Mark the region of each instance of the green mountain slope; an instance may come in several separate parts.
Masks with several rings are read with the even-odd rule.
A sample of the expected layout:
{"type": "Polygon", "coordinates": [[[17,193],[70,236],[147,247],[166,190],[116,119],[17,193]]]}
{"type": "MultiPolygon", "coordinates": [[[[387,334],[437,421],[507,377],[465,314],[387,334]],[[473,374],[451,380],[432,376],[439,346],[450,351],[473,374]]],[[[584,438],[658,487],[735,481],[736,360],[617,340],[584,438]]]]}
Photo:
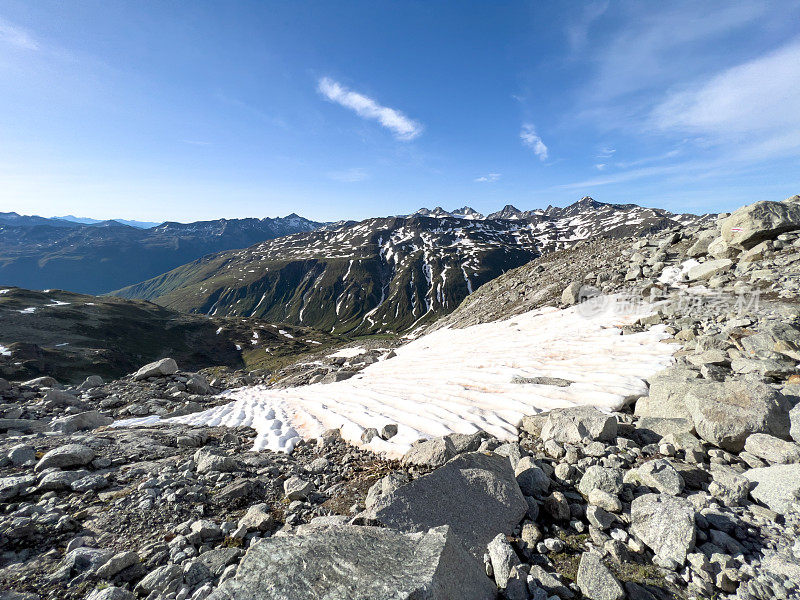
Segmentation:
{"type": "Polygon", "coordinates": [[[212,315],[245,316],[309,326],[333,332],[361,334],[405,330],[453,310],[473,290],[508,269],[524,264],[539,254],[535,231],[518,222],[497,220],[485,221],[414,216],[372,219],[333,230],[322,230],[275,239],[244,250],[227,252],[203,258],[146,281],[116,292],[120,297],[149,299],[169,308],[212,315]]]}
{"type": "Polygon", "coordinates": [[[284,358],[322,349],[343,342],[341,338],[309,329],[266,323],[255,319],[217,318],[179,313],[148,302],[109,297],[97,297],[56,290],[42,292],[16,288],[0,288],[0,377],[17,381],[43,375],[51,375],[64,382],[79,382],[92,373],[112,379],[134,371],[143,364],[168,356],[174,357],[182,369],[195,370],[212,366],[227,366],[233,368],[271,368],[284,358]]]}

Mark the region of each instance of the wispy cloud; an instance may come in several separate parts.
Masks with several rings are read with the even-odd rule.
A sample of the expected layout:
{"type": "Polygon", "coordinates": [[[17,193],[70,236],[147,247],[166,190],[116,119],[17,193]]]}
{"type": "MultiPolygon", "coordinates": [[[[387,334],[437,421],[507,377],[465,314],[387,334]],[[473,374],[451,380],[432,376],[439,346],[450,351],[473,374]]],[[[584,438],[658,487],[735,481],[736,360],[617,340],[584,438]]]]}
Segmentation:
{"type": "Polygon", "coordinates": [[[749,24],[765,11],[765,4],[744,2],[716,4],[710,3],[672,4],[661,10],[653,10],[650,4],[631,4],[624,10],[627,26],[601,45],[588,47],[593,54],[592,59],[598,66],[591,99],[595,101],[607,101],[643,90],[661,88],[704,73],[716,60],[713,53],[698,52],[698,45],[717,40],[749,24]]]}
{"type": "Polygon", "coordinates": [[[605,13],[608,7],[608,0],[603,0],[588,3],[584,7],[579,17],[572,23],[566,29],[567,40],[572,51],[575,52],[583,49],[588,44],[588,32],[593,23],[605,13]]]}
{"type": "Polygon", "coordinates": [[[336,181],[348,183],[360,182],[368,178],[367,172],[361,168],[352,168],[344,170],[328,172],[327,177],[336,181]]]}
{"type": "Polygon", "coordinates": [[[183,140],[183,142],[190,145],[199,146],[212,146],[211,142],[199,140],[183,140]]]}
{"type": "Polygon", "coordinates": [[[39,50],[39,44],[29,32],[20,27],[13,25],[0,17],[0,43],[4,43],[20,49],[29,50],[39,50]]]}
{"type": "Polygon", "coordinates": [[[595,158],[602,159],[606,159],[612,157],[616,153],[616,149],[608,146],[603,146],[598,152],[595,156],[595,158]]]}
{"type": "Polygon", "coordinates": [[[608,165],[604,163],[599,163],[594,165],[595,169],[599,170],[597,171],[602,171],[606,169],[608,165]]]}
{"type": "Polygon", "coordinates": [[[520,134],[520,138],[525,145],[531,148],[539,159],[543,161],[548,158],[548,148],[536,132],[534,125],[530,123],[525,123],[522,127],[520,134]]]}
{"type": "Polygon", "coordinates": [[[616,167],[626,169],[660,161],[676,157],[680,154],[680,149],[674,149],[658,155],[650,156],[646,156],[638,159],[627,161],[619,161],[613,164],[616,167]]]}
{"type": "Polygon", "coordinates": [[[479,178],[474,179],[475,182],[490,183],[496,182],[500,179],[501,175],[500,173],[490,173],[486,175],[478,177],[479,178]]]}
{"type": "Polygon", "coordinates": [[[697,168],[697,165],[686,165],[683,164],[679,165],[648,167],[639,169],[635,169],[567,184],[557,186],[558,189],[582,189],[626,182],[653,176],[660,176],[673,174],[692,169],[697,168]]]}
{"type": "Polygon", "coordinates": [[[398,110],[383,106],[373,99],[369,97],[349,89],[331,78],[325,77],[318,81],[318,91],[329,100],[353,111],[362,118],[376,120],[384,127],[392,131],[396,138],[403,141],[410,141],[420,136],[424,127],[418,122],[411,119],[398,110]]]}
{"type": "Polygon", "coordinates": [[[692,134],[702,137],[706,142],[728,146],[734,143],[739,154],[750,153],[752,158],[768,158],[776,154],[800,150],[800,44],[800,37],[770,53],[726,70],[698,85],[669,95],[652,113],[652,121],[662,130],[692,134]]]}

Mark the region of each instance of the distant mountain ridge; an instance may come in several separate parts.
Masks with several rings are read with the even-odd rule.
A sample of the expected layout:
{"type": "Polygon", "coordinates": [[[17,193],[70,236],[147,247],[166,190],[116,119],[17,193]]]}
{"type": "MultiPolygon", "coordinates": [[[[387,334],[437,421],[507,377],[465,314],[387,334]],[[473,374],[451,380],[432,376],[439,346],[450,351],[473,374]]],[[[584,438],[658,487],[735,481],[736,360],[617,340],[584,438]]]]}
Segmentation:
{"type": "Polygon", "coordinates": [[[22,216],[15,213],[0,213],[0,284],[32,289],[60,288],[81,293],[100,294],[152,277],[205,255],[235,248],[243,248],[262,241],[294,233],[311,231],[324,225],[293,214],[278,218],[223,219],[190,223],[168,222],[146,229],[123,224],[113,220],[87,224],[35,216],[22,216]]]}
{"type": "Polygon", "coordinates": [[[162,222],[150,222],[134,220],[117,219],[105,220],[101,220],[85,217],[77,217],[73,215],[66,215],[59,217],[52,217],[52,219],[88,225],[93,225],[111,222],[115,222],[121,224],[135,227],[143,229],[148,229],[158,225],[162,222]]]}
{"type": "Polygon", "coordinates": [[[586,198],[567,207],[524,212],[508,207],[486,218],[468,207],[449,213],[439,207],[404,216],[368,219],[361,222],[347,222],[260,243],[249,248],[208,256],[114,293],[123,297],[151,300],[169,308],[212,315],[253,317],[313,327],[336,333],[361,334],[408,330],[452,311],[472,291],[506,271],[523,264],[544,253],[568,247],[593,236],[623,237],[700,221],[706,218],[635,206],[605,204],[586,198]]]}

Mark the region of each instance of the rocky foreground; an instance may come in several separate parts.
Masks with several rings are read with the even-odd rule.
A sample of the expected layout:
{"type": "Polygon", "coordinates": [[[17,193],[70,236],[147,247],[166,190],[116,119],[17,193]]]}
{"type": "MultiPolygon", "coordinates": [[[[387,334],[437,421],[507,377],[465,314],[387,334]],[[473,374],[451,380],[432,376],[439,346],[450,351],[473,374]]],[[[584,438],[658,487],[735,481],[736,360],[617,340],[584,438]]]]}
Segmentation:
{"type": "MultiPolygon", "coordinates": [[[[0,590],[0,598],[150,599],[319,598],[535,599],[800,598],[800,325],[797,320],[800,264],[800,197],[746,207],[708,227],[679,228],[632,240],[598,240],[536,260],[479,289],[447,320],[451,327],[501,318],[546,304],[573,305],[600,290],[658,302],[657,311],[632,329],[664,324],[680,348],[674,366],[650,379],[648,396],[633,400],[628,410],[610,415],[589,407],[566,408],[524,418],[516,440],[498,440],[480,431],[420,441],[397,463],[343,443],[336,429],[299,445],[291,455],[250,451],[253,430],[161,424],[133,429],[108,427],[115,418],[188,414],[223,401],[217,390],[264,381],[264,376],[238,373],[215,377],[179,372],[174,361],[160,361],[127,378],[107,383],[92,377],[80,386],[64,387],[47,378],[21,383],[0,382],[0,590]]],[[[321,376],[335,381],[364,366],[344,361],[286,372],[298,383],[321,376]]],[[[568,380],[540,379],[519,385],[570,385],[568,380]]],[[[365,435],[393,436],[389,423],[382,431],[365,431],[365,435]]]]}

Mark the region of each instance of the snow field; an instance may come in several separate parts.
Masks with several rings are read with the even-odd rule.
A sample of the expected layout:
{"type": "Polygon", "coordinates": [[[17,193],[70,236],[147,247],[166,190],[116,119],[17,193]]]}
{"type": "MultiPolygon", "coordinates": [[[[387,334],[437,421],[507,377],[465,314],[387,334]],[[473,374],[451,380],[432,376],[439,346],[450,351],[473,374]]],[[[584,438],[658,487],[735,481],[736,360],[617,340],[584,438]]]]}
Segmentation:
{"type": "MultiPolygon", "coordinates": [[[[254,450],[267,449],[290,452],[301,438],[312,439],[330,428],[340,428],[345,440],[391,457],[401,457],[415,440],[453,433],[472,433],[480,428],[504,440],[516,439],[518,425],[523,416],[561,407],[588,405],[613,411],[647,392],[645,378],[669,365],[677,346],[660,342],[668,336],[661,325],[640,333],[622,335],[618,326],[630,323],[654,310],[648,305],[625,303],[621,297],[610,297],[590,314],[580,306],[564,309],[546,308],[515,316],[511,319],[459,329],[442,329],[421,337],[395,350],[397,357],[375,363],[346,381],[284,389],[270,389],[264,386],[242,388],[226,393],[232,402],[200,413],[170,419],[175,422],[197,425],[252,426],[257,432],[254,450]],[[379,429],[390,422],[398,425],[398,435],[386,441],[376,438],[366,445],[361,442],[361,433],[370,426],[379,429]],[[513,377],[551,376],[574,381],[567,387],[510,383],[513,377]]],[[[115,426],[131,426],[157,423],[158,416],[117,422],[115,426]]]]}

